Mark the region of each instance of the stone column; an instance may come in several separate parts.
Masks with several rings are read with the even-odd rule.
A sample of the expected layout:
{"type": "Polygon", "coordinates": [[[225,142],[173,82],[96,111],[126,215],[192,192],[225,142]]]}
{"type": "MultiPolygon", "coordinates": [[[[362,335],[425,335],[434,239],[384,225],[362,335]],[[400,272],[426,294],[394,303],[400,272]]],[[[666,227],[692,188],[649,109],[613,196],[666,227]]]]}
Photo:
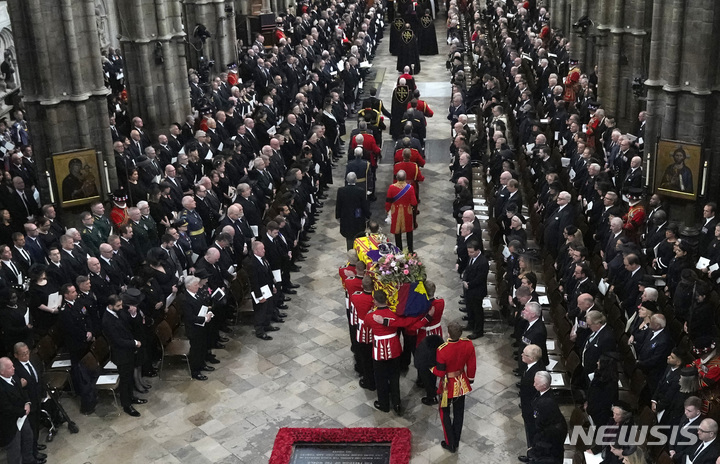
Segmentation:
{"type": "MultiPolygon", "coordinates": [[[[23,70],[21,80],[33,146],[39,173],[39,185],[42,202],[49,202],[50,194],[45,175],[46,170],[53,172],[51,155],[78,149],[91,149],[102,153],[109,166],[111,189],[116,186],[114,163],[106,100],[109,91],[104,86],[94,0],[8,0],[8,6],[17,54],[18,67],[23,70]]],[[[103,166],[100,166],[99,186],[105,191],[103,166]]]]}
{"type": "Polygon", "coordinates": [[[130,102],[130,114],[141,117],[149,131],[155,134],[166,131],[171,122],[182,121],[191,110],[184,40],[185,34],[182,29],[180,3],[162,0],[133,0],[124,4],[120,13],[124,18],[121,43],[126,65],[126,78],[130,102]]]}
{"type": "MultiPolygon", "coordinates": [[[[666,34],[652,34],[650,42],[650,53],[648,73],[648,79],[644,82],[647,89],[647,116],[645,132],[645,153],[654,153],[658,135],[664,115],[664,94],[661,88],[665,85],[663,59],[665,52],[665,40],[666,34]]],[[[667,22],[672,11],[670,7],[671,0],[654,0],[652,18],[652,31],[666,30],[667,22]]],[[[654,177],[654,163],[647,175],[654,177]]],[[[651,177],[650,186],[654,183],[651,177]]]]}
{"type": "Polygon", "coordinates": [[[206,59],[215,61],[215,65],[211,70],[211,76],[224,71],[227,64],[237,62],[235,18],[235,9],[233,0],[186,0],[184,4],[185,26],[191,46],[189,48],[188,67],[197,68],[199,58],[203,55],[206,59]],[[191,35],[198,24],[203,24],[211,35],[203,45],[191,35]]]}
{"type": "Polygon", "coordinates": [[[588,0],[574,0],[571,4],[572,7],[570,13],[569,22],[571,30],[570,32],[571,42],[571,54],[570,58],[579,60],[580,69],[586,69],[586,48],[587,46],[586,39],[581,37],[572,29],[572,25],[576,23],[582,16],[587,15],[588,9],[588,0]]]}

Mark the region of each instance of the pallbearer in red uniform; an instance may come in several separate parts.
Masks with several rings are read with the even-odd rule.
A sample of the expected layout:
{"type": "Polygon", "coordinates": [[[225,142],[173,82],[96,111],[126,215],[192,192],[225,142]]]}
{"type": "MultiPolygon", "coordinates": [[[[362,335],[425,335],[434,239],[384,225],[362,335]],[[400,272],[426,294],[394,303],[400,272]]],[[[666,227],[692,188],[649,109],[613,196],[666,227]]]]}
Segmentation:
{"type": "Polygon", "coordinates": [[[386,198],[385,211],[391,213],[391,231],[395,237],[395,243],[398,248],[403,249],[402,242],[402,233],[406,233],[407,239],[407,247],[410,252],[413,252],[414,212],[417,205],[417,200],[414,188],[406,182],[406,172],[401,170],[396,173],[397,182],[389,186],[386,198]]]}
{"type": "Polygon", "coordinates": [[[416,346],[420,344],[425,337],[431,335],[437,335],[443,338],[443,330],[441,324],[441,319],[444,311],[445,305],[444,299],[435,297],[436,285],[429,280],[424,282],[424,286],[431,303],[431,307],[434,308],[434,313],[427,324],[418,330],[416,346]]]}
{"type": "Polygon", "coordinates": [[[353,352],[355,360],[355,370],[359,373],[361,373],[360,364],[357,352],[356,334],[357,326],[357,322],[353,322],[352,305],[351,299],[354,293],[362,292],[363,288],[363,279],[365,276],[365,271],[366,267],[364,262],[360,261],[356,265],[356,275],[345,280],[345,286],[348,298],[346,301],[347,304],[346,309],[351,345],[351,351],[353,352]]]}
{"type": "Polygon", "coordinates": [[[350,298],[351,310],[351,324],[356,325],[356,350],[355,354],[360,368],[360,373],[362,377],[359,383],[361,387],[373,391],[376,389],[374,373],[372,352],[373,344],[373,335],[371,330],[364,320],[367,315],[374,307],[374,300],[372,295],[373,289],[373,282],[369,275],[363,278],[363,286],[362,291],[353,293],[350,298]]]}
{"type": "Polygon", "coordinates": [[[373,361],[378,398],[374,403],[375,408],[385,412],[389,412],[391,401],[393,409],[398,415],[402,414],[399,383],[399,357],[403,351],[398,334],[398,329],[406,327],[412,330],[416,330],[432,319],[433,309],[426,316],[412,317],[400,317],[387,307],[387,297],[384,291],[376,290],[373,294],[375,309],[369,312],[364,318],[364,322],[373,332],[373,361]]]}
{"type": "Polygon", "coordinates": [[[474,380],[476,369],[476,358],[475,349],[472,341],[461,337],[462,329],[458,323],[453,322],[448,325],[449,338],[447,342],[439,347],[437,353],[437,363],[432,372],[441,379],[438,393],[441,397],[440,404],[440,414],[445,440],[440,443],[443,448],[453,453],[457,451],[460,439],[464,416],[464,396],[472,390],[471,384],[474,380]],[[452,405],[452,418],[449,412],[452,405]]]}

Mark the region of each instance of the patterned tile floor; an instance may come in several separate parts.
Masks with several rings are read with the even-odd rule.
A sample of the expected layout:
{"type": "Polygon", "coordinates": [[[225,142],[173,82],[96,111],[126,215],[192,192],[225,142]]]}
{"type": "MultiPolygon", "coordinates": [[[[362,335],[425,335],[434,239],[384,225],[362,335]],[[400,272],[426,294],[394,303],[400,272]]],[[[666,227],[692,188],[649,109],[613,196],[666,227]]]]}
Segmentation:
{"type": "MultiPolygon", "coordinates": [[[[341,183],[344,169],[335,168],[335,181],[321,217],[302,271],[294,275],[294,281],[302,286],[290,303],[289,316],[272,342],[261,341],[252,336],[252,327],[239,325],[226,349],[215,351],[222,362],[207,382],[153,379],[148,404],[137,407],[143,416],[138,419],[122,414],[118,417],[108,395],[102,394],[97,414],[89,417],[79,414],[75,399],[61,400],[82,431],[72,436],[65,427],[48,446],[49,463],[100,463],[112,461],[136,463],[260,463],[268,461],[277,429],[281,427],[408,427],[412,432],[413,464],[436,463],[511,463],[524,446],[524,433],[514,384],[512,350],[506,335],[490,335],[477,341],[478,372],[473,391],[468,398],[461,447],[454,456],[439,447],[442,434],[437,408],[420,404],[421,392],[414,384],[414,367],[400,382],[406,413],[401,417],[373,410],[375,395],[360,388],[353,367],[337,269],[343,262],[345,244],[334,218],[335,190],[341,183]]],[[[444,21],[436,21],[441,55],[423,58],[422,71],[417,77],[436,116],[428,121],[429,161],[423,172],[427,180],[423,187],[419,229],[415,234],[415,248],[427,264],[429,276],[437,283],[437,293],[447,300],[445,323],[460,319],[458,300],[459,282],[454,269],[455,226],[450,214],[453,195],[447,165],[450,126],[446,118],[449,92],[449,75],[445,68],[444,21]]],[[[396,80],[395,59],[387,53],[388,41],[382,42],[374,66],[387,68],[380,96],[387,103],[396,80]]],[[[379,185],[388,186],[391,176],[390,164],[379,167],[379,185]]],[[[382,202],[373,204],[373,218],[382,221],[385,215],[382,202]]],[[[181,373],[177,365],[169,371],[181,373]]]]}

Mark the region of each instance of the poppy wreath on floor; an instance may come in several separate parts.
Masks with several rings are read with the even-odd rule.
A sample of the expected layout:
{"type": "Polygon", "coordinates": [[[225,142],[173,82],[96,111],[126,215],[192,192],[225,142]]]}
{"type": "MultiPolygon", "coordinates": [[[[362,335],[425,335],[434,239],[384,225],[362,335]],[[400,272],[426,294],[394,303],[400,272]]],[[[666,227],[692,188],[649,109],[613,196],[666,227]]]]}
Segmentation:
{"type": "Polygon", "coordinates": [[[281,428],[277,434],[269,464],[288,464],[292,456],[294,444],[305,443],[391,443],[390,461],[394,464],[408,464],[411,456],[411,431],[406,428],[281,428]]]}

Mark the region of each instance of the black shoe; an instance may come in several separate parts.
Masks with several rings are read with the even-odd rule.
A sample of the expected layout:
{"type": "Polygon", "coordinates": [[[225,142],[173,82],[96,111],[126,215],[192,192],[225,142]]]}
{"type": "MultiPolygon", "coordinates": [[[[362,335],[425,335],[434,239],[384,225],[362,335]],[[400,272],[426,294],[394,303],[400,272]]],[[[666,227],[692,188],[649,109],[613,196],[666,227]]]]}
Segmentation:
{"type": "MultiPolygon", "coordinates": [[[[289,289],[284,289],[283,292],[284,293],[293,295],[297,294],[297,291],[291,288],[287,288],[289,289]]],[[[291,299],[289,298],[288,298],[283,301],[288,301],[291,299]]]]}
{"type": "Polygon", "coordinates": [[[45,464],[47,463],[47,459],[40,459],[36,458],[36,463],[34,464],[45,464]]]}
{"type": "MultiPolygon", "coordinates": [[[[226,343],[230,341],[231,340],[227,337],[221,336],[218,337],[219,342],[224,343],[226,343]]],[[[225,332],[224,329],[223,332],[225,332]]]]}
{"type": "Polygon", "coordinates": [[[282,304],[275,306],[279,309],[288,309],[288,306],[286,304],[282,303],[282,304]]]}
{"type": "Polygon", "coordinates": [[[380,401],[375,401],[373,404],[375,408],[383,412],[389,412],[389,408],[382,408],[379,402],[380,401]]]}
{"type": "Polygon", "coordinates": [[[453,447],[449,445],[444,441],[441,441],[441,447],[446,450],[452,453],[455,453],[456,451],[457,450],[453,447]]]}
{"type": "MultiPolygon", "coordinates": [[[[35,459],[38,460],[46,460],[47,458],[47,454],[38,452],[35,455],[35,459]]],[[[38,445],[38,450],[39,448],[39,443],[38,445]]]]}
{"type": "Polygon", "coordinates": [[[138,393],[145,394],[149,393],[149,390],[144,388],[141,389],[136,387],[134,388],[138,393]]]}
{"type": "Polygon", "coordinates": [[[462,319],[464,321],[469,321],[469,316],[465,315],[467,316],[463,316],[462,319]]]}
{"type": "Polygon", "coordinates": [[[39,443],[38,443],[36,447],[37,449],[41,451],[46,449],[47,447],[46,445],[39,443]]]}
{"type": "Polygon", "coordinates": [[[465,313],[467,313],[467,309],[465,308],[458,308],[460,312],[465,313]]]}
{"type": "Polygon", "coordinates": [[[290,271],[293,272],[299,272],[302,268],[302,267],[297,265],[293,265],[290,267],[290,271]]]}
{"type": "MultiPolygon", "coordinates": [[[[231,334],[233,333],[233,329],[231,329],[228,325],[224,325],[226,326],[220,328],[219,331],[227,334],[231,334]]],[[[226,337],[220,336],[221,340],[223,338],[228,338],[226,337]]],[[[229,341],[229,338],[228,340],[225,341],[229,341]]]]}
{"type": "Polygon", "coordinates": [[[290,283],[286,286],[289,288],[296,289],[294,288],[299,288],[300,286],[300,285],[292,283],[290,283]]]}
{"type": "Polygon", "coordinates": [[[68,429],[70,432],[71,433],[76,434],[74,433],[79,433],[79,429],[75,423],[73,422],[69,422],[68,425],[68,429]]]}
{"type": "Polygon", "coordinates": [[[256,334],[256,337],[262,340],[272,340],[273,338],[265,333],[261,334],[256,334]]]}
{"type": "Polygon", "coordinates": [[[279,312],[277,317],[284,318],[288,317],[287,313],[281,312],[279,312]]]}
{"type": "Polygon", "coordinates": [[[302,261],[306,261],[306,258],[303,256],[299,256],[295,258],[295,261],[302,262],[302,261]]]}
{"type": "Polygon", "coordinates": [[[284,297],[283,300],[284,302],[288,302],[292,300],[291,299],[290,297],[284,297]]]}
{"type": "Polygon", "coordinates": [[[370,385],[363,379],[362,378],[359,382],[359,385],[364,389],[366,389],[370,391],[374,391],[376,390],[376,386],[374,385],[370,385]]]}
{"type": "Polygon", "coordinates": [[[132,404],[145,404],[149,402],[147,401],[149,400],[136,397],[133,397],[132,402],[132,404]]]}
{"type": "Polygon", "coordinates": [[[223,344],[218,342],[211,348],[216,349],[225,349],[226,347],[227,346],[223,344]]]}
{"type": "Polygon", "coordinates": [[[521,388],[521,382],[518,382],[514,385],[518,388],[521,388]]]}
{"type": "Polygon", "coordinates": [[[466,303],[467,302],[463,299],[459,300],[458,304],[461,305],[465,305],[466,303]]]}
{"type": "Polygon", "coordinates": [[[135,417],[140,417],[141,415],[140,413],[131,406],[128,406],[123,408],[124,412],[129,415],[135,417]]]}
{"type": "Polygon", "coordinates": [[[271,326],[269,326],[264,329],[267,331],[278,331],[280,330],[279,327],[271,326]]]}
{"type": "Polygon", "coordinates": [[[309,248],[305,247],[298,247],[298,250],[303,253],[307,253],[309,250],[309,248]]]}
{"type": "Polygon", "coordinates": [[[213,356],[214,357],[209,357],[205,359],[206,363],[215,364],[219,364],[220,362],[217,358],[213,356]]]}
{"type": "Polygon", "coordinates": [[[210,372],[215,371],[215,368],[211,366],[206,365],[201,368],[201,371],[205,371],[210,372]]]}
{"type": "Polygon", "coordinates": [[[512,347],[516,348],[519,347],[519,343],[517,341],[512,343],[512,347]]]}
{"type": "Polygon", "coordinates": [[[95,412],[95,407],[93,407],[93,408],[85,410],[81,410],[80,412],[84,415],[88,416],[94,414],[95,412]]]}
{"type": "Polygon", "coordinates": [[[472,340],[484,337],[484,334],[482,333],[474,332],[469,335],[468,334],[468,339],[472,340]]]}
{"type": "Polygon", "coordinates": [[[518,460],[521,462],[527,463],[530,462],[530,458],[528,456],[522,455],[520,456],[518,456],[518,460]]]}
{"type": "Polygon", "coordinates": [[[194,379],[200,381],[205,381],[209,378],[208,377],[200,373],[198,373],[192,375],[192,379],[194,379]]]}
{"type": "Polygon", "coordinates": [[[421,400],[422,403],[429,406],[438,404],[438,401],[436,397],[423,397],[421,400]]]}
{"type": "Polygon", "coordinates": [[[284,319],[280,318],[275,318],[271,319],[271,322],[276,323],[283,323],[285,322],[284,319]]]}
{"type": "Polygon", "coordinates": [[[401,406],[402,405],[395,405],[393,408],[393,409],[397,416],[402,416],[403,414],[403,410],[401,406]]]}

